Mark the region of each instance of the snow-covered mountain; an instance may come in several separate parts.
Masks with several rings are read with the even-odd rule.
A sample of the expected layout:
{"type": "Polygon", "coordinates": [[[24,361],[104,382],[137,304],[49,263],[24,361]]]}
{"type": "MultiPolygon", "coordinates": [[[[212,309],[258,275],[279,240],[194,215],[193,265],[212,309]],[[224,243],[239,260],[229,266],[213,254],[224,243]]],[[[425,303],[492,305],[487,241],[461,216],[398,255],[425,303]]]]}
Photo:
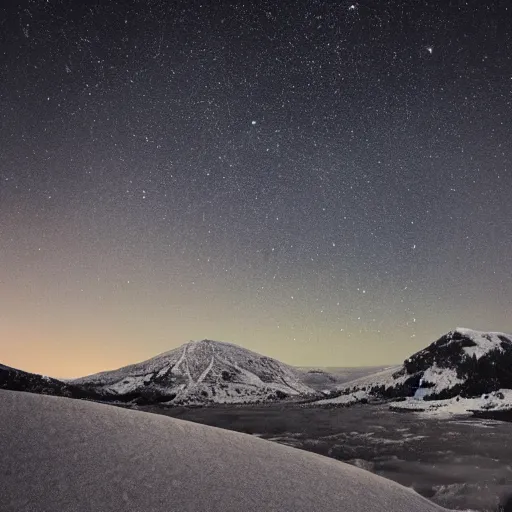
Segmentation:
{"type": "Polygon", "coordinates": [[[106,397],[115,397],[120,400],[142,403],[170,402],[174,404],[215,403],[247,403],[280,399],[295,396],[313,396],[318,393],[304,382],[304,372],[276,360],[253,352],[233,344],[208,340],[190,342],[180,347],[143,362],[112,371],[103,372],[71,381],[73,385],[79,386],[86,391],[92,391],[100,393],[106,397]]]}
{"type": "Polygon", "coordinates": [[[339,391],[342,395],[326,400],[322,400],[317,404],[346,404],[374,397],[389,398],[401,398],[412,397],[422,400],[448,399],[459,396],[463,398],[476,397],[503,389],[512,389],[512,336],[504,333],[494,332],[481,332],[464,328],[458,328],[443,336],[424,349],[416,353],[406,360],[402,366],[396,367],[346,383],[339,391]]]}
{"type": "Polygon", "coordinates": [[[361,469],[326,457],[243,434],[158,415],[123,409],[90,402],[1,390],[0,395],[0,474],[1,511],[5,512],[34,511],[86,512],[92,510],[106,512],[132,511],[161,512],[167,511],[254,512],[270,511],[291,512],[437,512],[446,511],[410,489],[361,469]]]}

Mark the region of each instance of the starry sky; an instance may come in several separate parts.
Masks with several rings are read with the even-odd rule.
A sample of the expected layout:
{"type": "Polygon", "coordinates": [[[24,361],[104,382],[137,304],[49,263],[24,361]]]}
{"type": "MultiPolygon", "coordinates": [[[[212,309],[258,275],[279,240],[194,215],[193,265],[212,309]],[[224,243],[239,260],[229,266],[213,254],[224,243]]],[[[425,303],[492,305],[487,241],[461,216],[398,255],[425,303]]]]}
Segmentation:
{"type": "Polygon", "coordinates": [[[511,332],[512,276],[512,7],[509,1],[318,0],[231,2],[222,0],[22,1],[0,6],[0,359],[4,364],[57,377],[80,376],[146,359],[192,339],[206,338],[232,342],[298,366],[349,366],[397,363],[456,326],[511,332]]]}

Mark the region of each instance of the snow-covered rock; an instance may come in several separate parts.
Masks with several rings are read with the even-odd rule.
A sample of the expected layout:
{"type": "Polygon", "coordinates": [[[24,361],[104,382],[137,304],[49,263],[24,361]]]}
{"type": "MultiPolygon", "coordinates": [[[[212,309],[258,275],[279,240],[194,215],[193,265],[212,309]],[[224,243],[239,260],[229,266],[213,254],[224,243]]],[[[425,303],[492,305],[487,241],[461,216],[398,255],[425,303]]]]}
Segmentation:
{"type": "Polygon", "coordinates": [[[74,385],[100,393],[109,398],[115,397],[122,401],[137,400],[141,403],[166,402],[191,404],[212,403],[246,403],[279,399],[289,397],[313,396],[319,394],[304,382],[304,372],[271,358],[266,357],[233,344],[207,340],[186,343],[180,347],[143,362],[112,371],[104,372],[71,381],[74,385]]]}
{"type": "Polygon", "coordinates": [[[369,399],[373,397],[388,398],[402,398],[413,397],[418,400],[448,399],[458,396],[469,398],[496,391],[502,388],[512,389],[512,335],[496,332],[481,332],[463,328],[459,328],[446,334],[424,349],[411,356],[400,366],[346,383],[337,391],[342,395],[320,403],[347,403],[351,396],[369,399]]]}
{"type": "Polygon", "coordinates": [[[420,401],[413,398],[408,398],[404,401],[396,402],[390,404],[390,409],[398,411],[407,411],[424,413],[428,415],[443,416],[464,415],[468,416],[481,413],[498,413],[512,410],[512,389],[502,389],[494,392],[484,394],[478,397],[468,398],[455,397],[442,400],[434,400],[420,401]]]}
{"type": "Polygon", "coordinates": [[[2,511],[75,512],[97,511],[108,512],[199,512],[271,512],[441,512],[446,510],[430,502],[413,491],[369,472],[316,454],[273,443],[247,435],[161,416],[77,400],[1,390],[0,395],[0,491],[2,511]]]}

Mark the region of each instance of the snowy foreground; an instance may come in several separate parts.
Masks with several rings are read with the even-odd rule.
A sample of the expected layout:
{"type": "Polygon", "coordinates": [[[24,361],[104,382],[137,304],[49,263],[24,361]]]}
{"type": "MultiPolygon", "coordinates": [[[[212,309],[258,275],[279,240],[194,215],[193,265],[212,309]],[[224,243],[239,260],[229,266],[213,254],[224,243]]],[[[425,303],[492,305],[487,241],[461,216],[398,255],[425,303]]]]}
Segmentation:
{"type": "Polygon", "coordinates": [[[289,512],[430,512],[447,510],[433,504],[409,489],[360,469],[322,456],[237,433],[175,419],[78,400],[0,390],[0,449],[2,454],[0,487],[1,511],[60,511],[128,511],[261,512],[266,511],[289,512]]]}

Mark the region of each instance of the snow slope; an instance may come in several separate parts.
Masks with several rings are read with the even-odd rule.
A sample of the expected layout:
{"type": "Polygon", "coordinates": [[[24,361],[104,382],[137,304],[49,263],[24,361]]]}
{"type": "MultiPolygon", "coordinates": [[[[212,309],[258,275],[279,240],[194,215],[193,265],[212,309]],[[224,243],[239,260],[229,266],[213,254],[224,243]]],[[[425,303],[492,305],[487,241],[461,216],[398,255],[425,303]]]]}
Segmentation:
{"type": "Polygon", "coordinates": [[[353,387],[361,388],[364,387],[369,387],[386,382],[394,382],[397,380],[392,376],[401,369],[401,366],[391,366],[393,367],[388,367],[381,370],[372,374],[366,375],[350,381],[346,382],[340,389],[345,389],[353,387]]]}
{"type": "Polygon", "coordinates": [[[345,383],[337,391],[342,395],[314,403],[319,405],[340,404],[348,404],[374,397],[395,398],[414,397],[419,400],[449,399],[459,395],[463,398],[471,398],[502,389],[512,389],[512,336],[497,332],[482,332],[464,328],[457,328],[410,357],[399,367],[391,368],[375,374],[345,383]]]}
{"type": "Polygon", "coordinates": [[[86,395],[81,389],[58,380],[41,375],[27,372],[14,368],[0,364],[0,389],[7,389],[11,390],[70,397],[76,398],[95,397],[88,394],[86,395]]]}
{"type": "MultiPolygon", "coordinates": [[[[498,350],[502,351],[504,348],[501,343],[512,343],[512,338],[509,334],[498,332],[484,332],[463,328],[457,328],[454,332],[458,333],[463,337],[467,338],[474,342],[474,345],[470,346],[465,346],[464,349],[465,353],[469,356],[475,356],[478,360],[493,350],[498,350]]],[[[456,340],[452,340],[451,343],[457,342],[456,340]]]]}
{"type": "Polygon", "coordinates": [[[71,381],[75,385],[99,392],[107,396],[115,396],[126,400],[142,397],[146,402],[199,403],[240,403],[283,398],[287,396],[311,396],[318,393],[304,382],[304,373],[279,361],[261,355],[233,344],[207,340],[186,343],[187,344],[143,362],[112,371],[100,373],[71,381]]]}
{"type": "Polygon", "coordinates": [[[379,386],[392,386],[398,382],[405,380],[405,378],[395,378],[394,376],[401,368],[401,366],[394,366],[383,369],[372,374],[362,376],[344,383],[336,389],[330,392],[336,396],[329,398],[325,398],[313,402],[309,405],[350,405],[371,398],[370,390],[379,386]]]}
{"type": "Polygon", "coordinates": [[[433,415],[438,416],[471,415],[475,412],[495,412],[508,411],[512,410],[512,389],[502,389],[474,398],[464,398],[458,397],[442,400],[434,400],[422,401],[411,398],[399,402],[391,403],[390,408],[394,410],[401,411],[421,412],[429,416],[433,415]]]}
{"type": "Polygon", "coordinates": [[[348,406],[362,401],[368,398],[367,391],[360,390],[352,393],[344,394],[334,398],[330,398],[318,400],[312,403],[312,405],[343,405],[348,406]]]}
{"type": "Polygon", "coordinates": [[[327,391],[338,388],[342,384],[365,376],[372,375],[384,369],[384,366],[375,366],[371,367],[298,367],[304,374],[304,380],[306,384],[315,389],[321,391],[327,391]]]}
{"type": "Polygon", "coordinates": [[[2,390],[0,394],[0,475],[1,508],[3,512],[35,511],[40,512],[141,512],[207,512],[424,512],[445,511],[409,489],[358,468],[312,453],[265,441],[251,436],[165,417],[85,401],[2,390]]]}

